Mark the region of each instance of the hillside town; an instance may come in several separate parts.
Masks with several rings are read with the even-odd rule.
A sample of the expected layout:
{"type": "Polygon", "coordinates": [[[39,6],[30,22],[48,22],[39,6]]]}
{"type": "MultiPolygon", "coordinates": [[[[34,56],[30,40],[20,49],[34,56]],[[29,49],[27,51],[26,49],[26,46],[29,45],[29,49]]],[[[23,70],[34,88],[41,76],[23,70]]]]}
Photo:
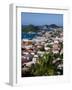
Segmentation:
{"type": "MultiPolygon", "coordinates": [[[[23,38],[22,37],[21,44],[21,61],[22,65],[21,63],[22,67],[22,76],[26,76],[28,73],[31,67],[32,69],[32,65],[38,64],[41,59],[42,56],[42,58],[46,58],[44,57],[45,53],[47,55],[51,54],[53,55],[52,60],[52,65],[56,64],[54,65],[58,66],[56,68],[58,71],[57,70],[56,75],[62,75],[63,73],[63,29],[62,27],[54,28],[50,28],[50,30],[44,26],[44,28],[43,26],[41,31],[41,29],[38,31],[36,36],[31,39],[23,38]]],[[[49,72],[49,76],[50,75],[53,75],[51,68],[50,70],[50,74],[49,71],[48,72],[48,73],[46,73],[46,71],[44,75],[48,75],[48,74],[49,72]]],[[[29,34],[32,33],[31,34],[35,32],[28,32],[29,34]]],[[[37,75],[36,73],[35,76],[37,75]]],[[[38,74],[41,75],[43,74],[38,74]]]]}

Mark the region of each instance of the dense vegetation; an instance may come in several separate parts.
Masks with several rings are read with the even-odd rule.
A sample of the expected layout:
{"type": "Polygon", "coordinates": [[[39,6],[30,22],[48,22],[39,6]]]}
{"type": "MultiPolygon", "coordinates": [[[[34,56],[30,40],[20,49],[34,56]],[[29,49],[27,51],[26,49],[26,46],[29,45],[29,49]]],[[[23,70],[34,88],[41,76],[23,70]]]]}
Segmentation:
{"type": "Polygon", "coordinates": [[[47,54],[46,52],[42,57],[38,57],[40,58],[38,59],[36,64],[31,65],[31,66],[27,72],[24,72],[22,76],[27,76],[25,77],[32,76],[47,76],[58,75],[62,75],[63,73],[63,68],[59,69],[58,66],[59,64],[63,63],[63,59],[62,61],[63,57],[62,53],[61,55],[59,54],[54,54],[51,52],[47,54]],[[60,58],[60,60],[58,60],[53,63],[54,60],[58,58],[59,56],[60,58]]]}
{"type": "Polygon", "coordinates": [[[29,25],[27,26],[22,26],[22,32],[37,32],[38,28],[38,27],[33,25],[29,25]]]}

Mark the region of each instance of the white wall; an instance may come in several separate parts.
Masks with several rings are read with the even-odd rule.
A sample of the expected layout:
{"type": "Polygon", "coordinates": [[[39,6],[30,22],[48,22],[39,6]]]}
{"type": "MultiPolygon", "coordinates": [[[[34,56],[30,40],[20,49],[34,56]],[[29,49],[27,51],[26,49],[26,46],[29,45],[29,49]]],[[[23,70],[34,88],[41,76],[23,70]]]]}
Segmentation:
{"type": "MultiPolygon", "coordinates": [[[[38,5],[47,5],[47,1],[53,2],[52,3],[52,5],[55,6],[60,6],[58,5],[62,6],[61,5],[65,7],[69,7],[72,11],[72,4],[71,6],[72,1],[71,3],[72,0],[0,0],[0,90],[12,89],[13,88],[12,87],[8,85],[9,71],[8,73],[9,69],[9,4],[12,3],[23,3],[25,5],[34,5],[35,7],[36,3],[38,5]]],[[[25,90],[23,89],[30,90],[39,89],[44,90],[44,88],[46,89],[47,87],[47,90],[49,89],[52,90],[52,89],[56,90],[60,89],[58,90],[65,90],[63,89],[67,90],[71,90],[71,85],[72,83],[67,83],[69,84],[65,83],[67,84],[56,84],[52,85],[54,84],[50,85],[52,84],[48,85],[44,85],[43,87],[43,85],[35,86],[37,85],[33,86],[35,85],[30,86],[18,87],[15,88],[15,86],[13,89],[21,89],[25,90]]],[[[69,49],[70,55],[72,55],[72,51],[71,53],[72,47],[72,28],[70,28],[70,30],[68,30],[69,37],[68,38],[70,42],[70,46],[68,47],[69,49]]],[[[72,23],[72,17],[70,17],[69,17],[71,20],[71,25],[72,23]]],[[[71,16],[72,16],[72,12],[71,11],[71,16]]],[[[69,59],[72,59],[70,56],[69,59]]],[[[72,81],[72,78],[71,79],[72,81]]]]}

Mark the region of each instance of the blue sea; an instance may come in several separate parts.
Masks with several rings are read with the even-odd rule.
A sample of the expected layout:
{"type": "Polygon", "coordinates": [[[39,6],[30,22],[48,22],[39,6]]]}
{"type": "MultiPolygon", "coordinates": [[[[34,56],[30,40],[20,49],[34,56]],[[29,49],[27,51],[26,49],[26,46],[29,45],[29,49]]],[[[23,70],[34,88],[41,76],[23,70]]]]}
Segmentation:
{"type": "Polygon", "coordinates": [[[35,33],[24,33],[26,32],[22,33],[22,39],[27,39],[31,40],[37,36],[37,33],[33,32],[35,33]]]}

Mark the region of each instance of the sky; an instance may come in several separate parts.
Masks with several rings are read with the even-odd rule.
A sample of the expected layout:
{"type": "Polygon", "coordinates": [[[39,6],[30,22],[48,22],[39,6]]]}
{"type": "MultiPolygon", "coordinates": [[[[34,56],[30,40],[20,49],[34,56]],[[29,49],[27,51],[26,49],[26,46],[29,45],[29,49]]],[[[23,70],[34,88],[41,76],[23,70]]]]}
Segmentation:
{"type": "Polygon", "coordinates": [[[31,13],[21,12],[21,25],[30,25],[28,24],[37,25],[44,25],[48,24],[46,25],[55,24],[61,26],[63,26],[63,14],[52,14],[48,13],[50,14],[46,13],[31,13]]]}

